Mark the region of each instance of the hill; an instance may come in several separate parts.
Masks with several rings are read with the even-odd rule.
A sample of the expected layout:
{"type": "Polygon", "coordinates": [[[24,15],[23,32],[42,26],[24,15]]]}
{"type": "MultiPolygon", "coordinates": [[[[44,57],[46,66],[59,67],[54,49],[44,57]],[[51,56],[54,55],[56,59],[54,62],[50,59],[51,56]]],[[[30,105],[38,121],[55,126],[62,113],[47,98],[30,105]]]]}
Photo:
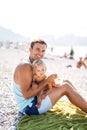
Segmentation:
{"type": "Polygon", "coordinates": [[[87,46],[87,37],[78,37],[74,35],[70,34],[72,35],[68,34],[70,35],[66,35],[59,37],[55,39],[52,35],[46,35],[41,37],[45,40],[47,41],[45,42],[47,42],[49,46],[61,46],[59,45],[64,46],[78,46],[76,45],[81,46],[87,46]]]}
{"type": "Polygon", "coordinates": [[[7,41],[18,42],[29,41],[29,38],[27,38],[17,33],[14,33],[14,32],[10,30],[0,26],[0,41],[7,41]]]}
{"type": "MultiPolygon", "coordinates": [[[[56,46],[60,45],[65,46],[74,46],[78,45],[81,46],[82,45],[87,46],[87,37],[78,37],[74,35],[70,34],[72,35],[68,34],[70,35],[64,35],[66,36],[59,37],[55,39],[53,35],[47,35],[41,36],[39,37],[43,39],[47,42],[48,46],[56,46]]],[[[10,30],[0,26],[0,41],[5,41],[20,42],[29,42],[30,40],[30,38],[25,37],[17,33],[14,33],[14,32],[10,30]]]]}

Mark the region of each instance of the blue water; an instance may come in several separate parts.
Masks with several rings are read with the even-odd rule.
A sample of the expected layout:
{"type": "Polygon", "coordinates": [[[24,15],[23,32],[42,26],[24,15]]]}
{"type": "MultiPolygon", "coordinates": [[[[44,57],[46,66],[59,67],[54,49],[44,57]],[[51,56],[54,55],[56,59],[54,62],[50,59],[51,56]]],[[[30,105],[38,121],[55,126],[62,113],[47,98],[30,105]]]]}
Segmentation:
{"type": "MultiPolygon", "coordinates": [[[[54,48],[53,46],[53,51],[50,50],[52,49],[48,47],[47,51],[45,52],[50,54],[52,54],[50,55],[63,56],[65,52],[68,54],[70,53],[71,47],[72,46],[55,46],[54,48]]],[[[74,51],[74,57],[75,59],[79,59],[79,57],[85,57],[87,53],[87,46],[74,46],[72,47],[74,51]]]]}

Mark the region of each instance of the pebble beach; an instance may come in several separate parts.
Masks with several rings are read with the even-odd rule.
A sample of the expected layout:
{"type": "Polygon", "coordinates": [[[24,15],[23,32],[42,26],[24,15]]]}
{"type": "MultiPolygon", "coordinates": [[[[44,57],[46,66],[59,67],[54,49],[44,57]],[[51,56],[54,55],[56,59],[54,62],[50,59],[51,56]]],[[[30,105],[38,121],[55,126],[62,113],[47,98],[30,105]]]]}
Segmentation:
{"type": "MultiPolygon", "coordinates": [[[[19,49],[8,48],[10,49],[2,48],[0,48],[0,100],[0,130],[14,130],[14,124],[13,126],[14,121],[17,116],[18,112],[17,106],[14,98],[11,86],[12,76],[13,71],[17,64],[19,64],[22,59],[28,54],[28,51],[26,51],[19,49]]],[[[46,54],[45,58],[44,59],[47,66],[47,75],[54,73],[58,73],[57,74],[60,79],[66,79],[70,80],[75,87],[82,96],[87,100],[87,69],[83,68],[83,67],[79,69],[77,68],[76,67],[76,63],[77,61],[73,59],[61,58],[58,56],[46,54]]],[[[65,97],[64,97],[60,100],[64,100],[67,101],[69,100],[65,97]]]]}

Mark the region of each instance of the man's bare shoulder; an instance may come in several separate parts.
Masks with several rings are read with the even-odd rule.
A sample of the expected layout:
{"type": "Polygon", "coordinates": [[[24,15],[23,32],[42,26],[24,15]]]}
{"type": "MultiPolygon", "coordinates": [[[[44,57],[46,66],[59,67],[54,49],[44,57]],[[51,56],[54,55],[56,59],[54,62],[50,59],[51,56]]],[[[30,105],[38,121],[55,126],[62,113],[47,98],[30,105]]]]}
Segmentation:
{"type": "Polygon", "coordinates": [[[18,65],[17,66],[14,73],[14,78],[17,83],[19,79],[24,79],[32,75],[32,68],[30,64],[26,63],[22,63],[18,65]]]}
{"type": "Polygon", "coordinates": [[[17,65],[15,71],[15,73],[22,73],[23,71],[23,73],[27,71],[31,71],[32,69],[31,65],[27,63],[21,63],[17,65]]]}

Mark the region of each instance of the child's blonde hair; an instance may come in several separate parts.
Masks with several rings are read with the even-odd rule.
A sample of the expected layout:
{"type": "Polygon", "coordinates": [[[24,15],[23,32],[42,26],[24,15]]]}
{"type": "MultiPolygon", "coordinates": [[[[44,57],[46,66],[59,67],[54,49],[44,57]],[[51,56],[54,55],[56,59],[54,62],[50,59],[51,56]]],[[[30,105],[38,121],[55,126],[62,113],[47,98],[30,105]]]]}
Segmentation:
{"type": "Polygon", "coordinates": [[[40,65],[42,65],[46,67],[46,66],[43,60],[39,59],[35,59],[37,60],[33,61],[32,66],[33,70],[36,70],[34,69],[40,65]]]}

